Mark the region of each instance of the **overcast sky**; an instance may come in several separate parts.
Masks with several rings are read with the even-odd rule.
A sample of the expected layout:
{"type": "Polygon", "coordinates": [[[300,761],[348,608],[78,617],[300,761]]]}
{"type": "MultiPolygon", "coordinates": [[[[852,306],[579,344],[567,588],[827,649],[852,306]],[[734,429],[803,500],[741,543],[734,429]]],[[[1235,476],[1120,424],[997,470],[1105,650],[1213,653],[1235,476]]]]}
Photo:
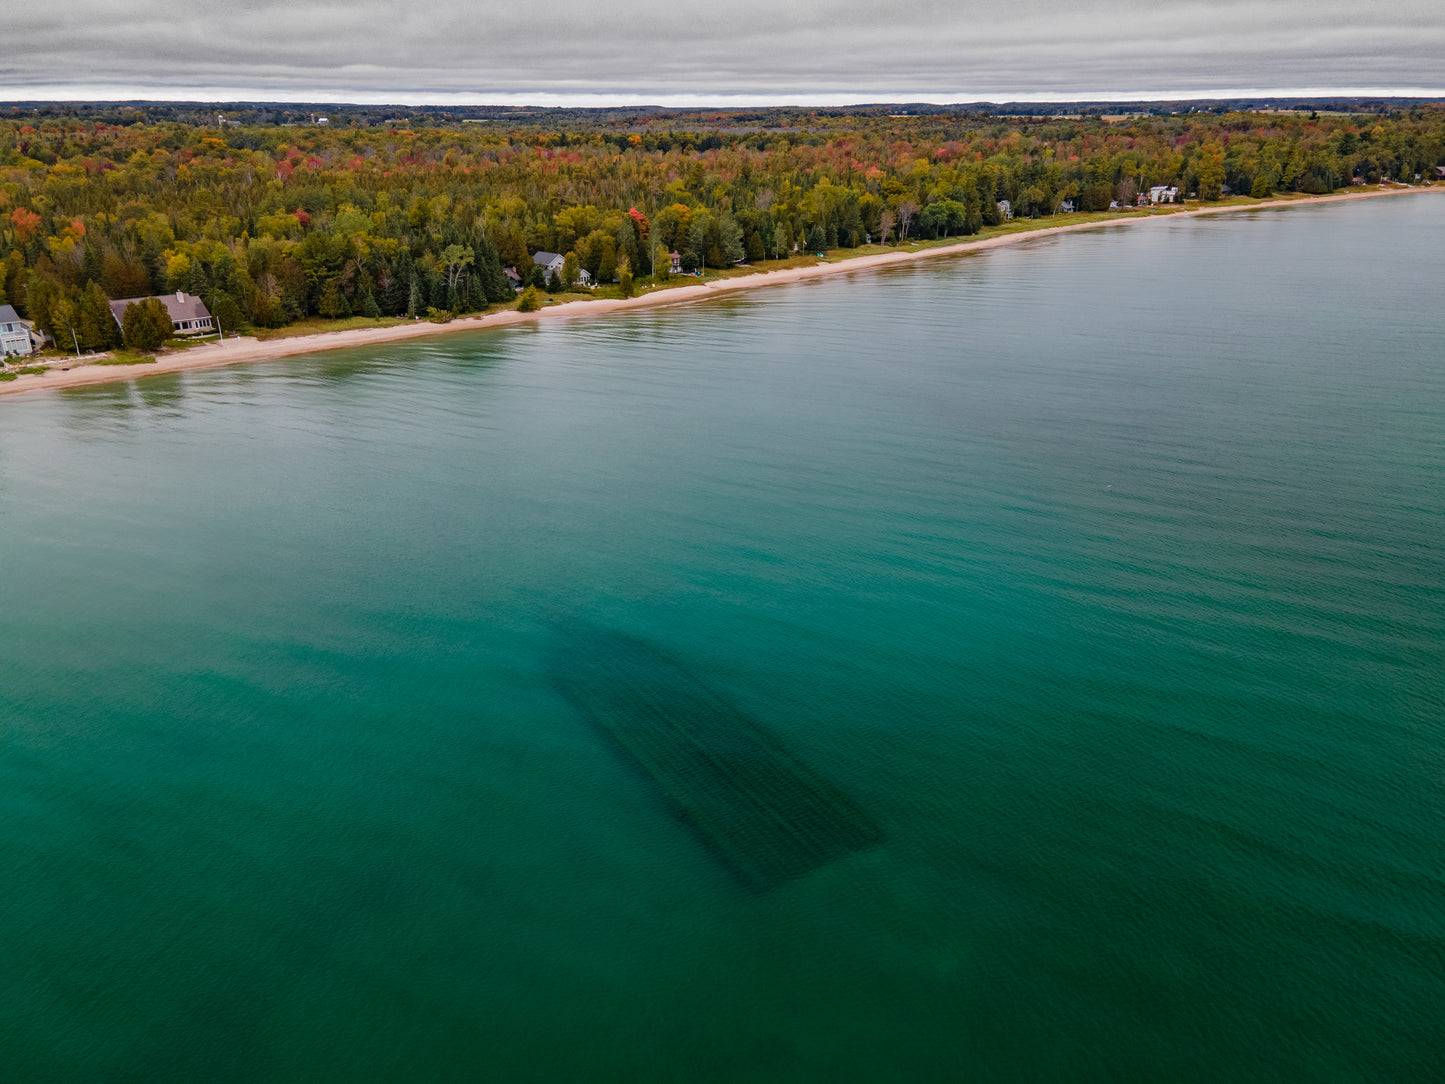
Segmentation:
{"type": "Polygon", "coordinates": [[[6,0],[0,56],[0,99],[51,98],[251,99],[418,103],[655,104],[840,104],[865,102],[1200,97],[1238,93],[1445,94],[1445,0],[1179,0],[1043,2],[1039,0],[738,0],[506,0],[6,0]]]}

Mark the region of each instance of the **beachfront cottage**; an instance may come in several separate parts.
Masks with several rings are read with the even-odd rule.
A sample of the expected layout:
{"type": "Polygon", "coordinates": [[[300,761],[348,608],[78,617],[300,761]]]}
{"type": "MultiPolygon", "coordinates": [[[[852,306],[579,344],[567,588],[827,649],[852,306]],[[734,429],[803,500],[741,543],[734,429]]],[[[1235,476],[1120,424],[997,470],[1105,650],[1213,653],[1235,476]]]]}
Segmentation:
{"type": "MultiPolygon", "coordinates": [[[[198,297],[178,291],[173,295],[162,295],[157,298],[165,306],[172,323],[173,334],[180,337],[211,333],[215,331],[214,319],[198,297]]],[[[110,307],[118,326],[122,326],[124,312],[131,305],[147,299],[143,297],[110,301],[110,307]]]]}
{"type": "MultiPolygon", "coordinates": [[[[556,253],[540,251],[533,255],[533,263],[542,267],[549,280],[554,274],[560,281],[563,274],[565,257],[556,253]]],[[[564,285],[576,285],[591,286],[592,276],[586,269],[579,269],[577,278],[574,283],[568,283],[564,285]]]]}
{"type": "Polygon", "coordinates": [[[10,304],[0,305],[0,357],[23,356],[31,354],[42,345],[43,335],[22,319],[10,304]]]}
{"type": "Polygon", "coordinates": [[[1149,200],[1151,204],[1170,203],[1177,202],[1179,191],[1177,186],[1161,186],[1152,186],[1149,191],[1149,200]]]}
{"type": "Polygon", "coordinates": [[[564,256],[551,252],[539,251],[533,255],[533,263],[543,268],[544,272],[549,278],[554,274],[560,278],[565,260],[564,256]]]}
{"type": "Polygon", "coordinates": [[[520,292],[524,287],[522,279],[519,273],[515,267],[507,267],[503,269],[505,275],[515,291],[520,292]]]}
{"type": "Polygon", "coordinates": [[[669,253],[668,257],[670,274],[675,275],[681,274],[682,270],[681,262],[682,258],[680,252],[674,251],[669,253]]]}
{"type": "Polygon", "coordinates": [[[1005,220],[1010,220],[1014,217],[1010,200],[1001,200],[997,202],[997,206],[1000,216],[1005,220]]]}

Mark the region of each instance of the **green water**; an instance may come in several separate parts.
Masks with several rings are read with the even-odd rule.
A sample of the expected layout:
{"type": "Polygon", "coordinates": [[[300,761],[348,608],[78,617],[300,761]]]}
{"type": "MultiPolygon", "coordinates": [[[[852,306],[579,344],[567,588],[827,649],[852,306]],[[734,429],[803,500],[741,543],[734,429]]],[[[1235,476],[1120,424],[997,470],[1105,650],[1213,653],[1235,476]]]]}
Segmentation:
{"type": "MultiPolygon", "coordinates": [[[[1445,1054],[1445,200],[1420,195],[1359,205],[1152,224],[622,318],[478,334],[0,402],[0,1078],[19,1081],[494,1080],[499,1081],[1432,1080],[1445,1054]],[[652,703],[547,662],[584,626],[667,653],[653,700],[677,682],[755,726],[868,827],[764,892],[742,885],[659,783],[706,791],[711,770],[650,778],[564,693],[652,703]]],[[[723,842],[777,838],[765,811],[744,808],[723,842]]]]}

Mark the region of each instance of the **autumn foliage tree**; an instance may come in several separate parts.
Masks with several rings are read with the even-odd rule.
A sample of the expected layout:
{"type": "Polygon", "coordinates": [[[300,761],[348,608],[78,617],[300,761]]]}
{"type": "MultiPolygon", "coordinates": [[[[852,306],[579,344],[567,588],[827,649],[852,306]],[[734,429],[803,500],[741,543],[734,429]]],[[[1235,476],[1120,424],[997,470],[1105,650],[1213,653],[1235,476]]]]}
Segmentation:
{"type": "Polygon", "coordinates": [[[676,112],[638,119],[623,133],[607,115],[567,114],[567,118],[474,125],[418,116],[405,123],[387,117],[331,128],[246,124],[218,129],[180,119],[118,123],[57,113],[0,116],[0,261],[5,299],[47,332],[63,327],[96,343],[106,335],[92,286],[114,300],[183,290],[219,307],[222,294],[235,304],[221,323],[274,327],[321,314],[414,315],[432,309],[466,313],[515,298],[504,267],[529,277],[538,250],[570,254],[601,285],[666,266],[675,250],[685,270],[785,258],[799,242],[812,251],[970,235],[1001,224],[1000,199],[1021,219],[1050,215],[1073,193],[1085,211],[1101,211],[1157,184],[1209,201],[1231,191],[1326,193],[1361,179],[1432,177],[1445,159],[1445,109],[1424,105],[1388,115],[1190,114],[1129,117],[1031,118],[943,112],[935,116],[891,117],[867,109],[847,117],[778,108],[734,114],[676,112]]]}

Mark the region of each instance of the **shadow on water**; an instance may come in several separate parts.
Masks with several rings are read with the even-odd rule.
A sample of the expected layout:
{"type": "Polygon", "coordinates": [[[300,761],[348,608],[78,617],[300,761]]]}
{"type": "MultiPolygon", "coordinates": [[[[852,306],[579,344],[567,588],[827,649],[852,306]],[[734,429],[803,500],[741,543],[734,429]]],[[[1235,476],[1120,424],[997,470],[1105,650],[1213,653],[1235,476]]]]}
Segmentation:
{"type": "Polygon", "coordinates": [[[653,784],[671,810],[706,850],[746,888],[762,893],[881,841],[881,829],[851,799],[800,760],[772,735],[669,656],[639,638],[580,622],[557,622],[545,668],[554,686],[621,756],[653,784]]]}

